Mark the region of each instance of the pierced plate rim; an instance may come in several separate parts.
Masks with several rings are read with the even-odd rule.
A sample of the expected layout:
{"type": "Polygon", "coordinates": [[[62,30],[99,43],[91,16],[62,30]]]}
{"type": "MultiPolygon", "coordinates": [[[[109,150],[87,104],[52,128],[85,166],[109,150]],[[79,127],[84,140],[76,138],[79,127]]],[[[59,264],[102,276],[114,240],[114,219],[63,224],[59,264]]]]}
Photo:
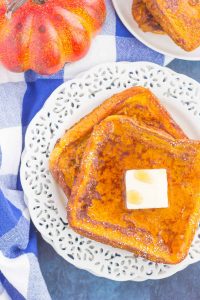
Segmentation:
{"type": "Polygon", "coordinates": [[[62,87],[71,83],[80,81],[81,82],[85,80],[87,76],[95,72],[99,68],[107,67],[112,66],[118,65],[131,66],[136,68],[138,66],[140,67],[151,66],[154,68],[158,68],[167,72],[172,76],[176,76],[177,75],[182,78],[193,83],[193,84],[198,86],[200,91],[200,85],[196,80],[192,79],[185,75],[180,74],[171,70],[170,68],[162,67],[156,64],[148,62],[119,62],[117,63],[108,63],[99,65],[94,67],[88,71],[82,73],[76,78],[69,81],[65,82],[55,89],[46,101],[40,111],[37,113],[28,126],[25,138],[25,145],[24,150],[22,154],[21,162],[20,176],[24,192],[25,198],[26,199],[31,216],[33,222],[37,229],[41,234],[44,239],[50,244],[52,245],[56,252],[60,255],[66,260],[71,263],[78,268],[86,270],[95,275],[99,277],[105,277],[103,278],[113,279],[117,281],[124,281],[128,280],[137,281],[144,281],[150,279],[154,279],[154,280],[163,278],[168,277],[185,268],[189,265],[196,262],[200,260],[200,258],[195,261],[195,260],[188,264],[179,264],[178,263],[179,267],[174,273],[173,269],[166,274],[158,276],[159,278],[150,277],[152,278],[144,277],[140,277],[140,276],[132,278],[113,278],[104,274],[100,274],[95,272],[95,270],[91,269],[83,264],[83,266],[81,263],[78,265],[72,261],[67,259],[61,251],[57,247],[54,242],[50,239],[44,233],[35,221],[33,212],[30,209],[30,198],[28,195],[26,185],[24,178],[24,164],[25,158],[27,154],[26,148],[28,136],[30,133],[31,127],[40,114],[49,107],[50,107],[54,100],[54,96],[60,91],[62,87]]]}

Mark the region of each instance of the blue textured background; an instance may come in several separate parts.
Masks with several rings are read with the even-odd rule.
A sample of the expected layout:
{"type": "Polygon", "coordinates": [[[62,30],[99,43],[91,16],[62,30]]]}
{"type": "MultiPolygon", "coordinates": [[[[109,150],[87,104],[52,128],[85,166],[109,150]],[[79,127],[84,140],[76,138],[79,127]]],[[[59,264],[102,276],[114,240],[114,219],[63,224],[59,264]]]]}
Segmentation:
{"type": "MultiPolygon", "coordinates": [[[[149,280],[145,282],[138,283],[127,281],[129,282],[116,282],[109,280],[96,277],[85,271],[76,268],[68,263],[55,253],[52,247],[47,244],[38,233],[39,245],[39,258],[41,269],[47,284],[48,288],[53,300],[170,300],[196,300],[200,299],[200,284],[199,280],[200,274],[200,263],[197,263],[178,273],[169,278],[156,281],[149,280]]],[[[200,83],[200,62],[192,62],[177,60],[175,60],[168,66],[172,69],[176,71],[187,75],[195,79],[200,83]]]]}

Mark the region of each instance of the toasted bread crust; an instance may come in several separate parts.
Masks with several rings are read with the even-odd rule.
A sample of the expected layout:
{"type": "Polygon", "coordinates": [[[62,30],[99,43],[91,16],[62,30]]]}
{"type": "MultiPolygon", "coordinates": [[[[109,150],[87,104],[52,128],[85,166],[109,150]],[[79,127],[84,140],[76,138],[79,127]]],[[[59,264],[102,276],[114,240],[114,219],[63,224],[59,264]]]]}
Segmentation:
{"type": "Polygon", "coordinates": [[[149,11],[146,6],[143,0],[133,0],[132,9],[132,14],[139,27],[145,32],[152,32],[158,34],[165,34],[165,33],[160,25],[149,11]]]}
{"type": "Polygon", "coordinates": [[[170,0],[143,0],[147,8],[166,33],[175,41],[175,43],[187,51],[191,51],[195,49],[200,46],[200,6],[199,1],[185,0],[178,0],[174,1],[170,0]]]}
{"type": "Polygon", "coordinates": [[[113,114],[126,115],[131,117],[139,122],[150,126],[153,128],[161,129],[173,137],[183,139],[187,137],[177,124],[173,120],[165,109],[160,103],[158,99],[147,89],[142,87],[134,87],[125,90],[111,97],[105,101],[98,107],[67,131],[64,135],[56,144],[50,156],[49,168],[52,174],[55,179],[63,189],[69,198],[74,179],[79,169],[82,156],[88,140],[94,126],[108,116],[113,114]]]}
{"type": "Polygon", "coordinates": [[[183,260],[188,253],[200,216],[200,168],[200,142],[185,140],[175,140],[159,130],[155,130],[139,125],[131,118],[124,116],[110,116],[96,126],[89,140],[82,159],[80,171],[73,186],[71,196],[68,202],[68,220],[71,227],[77,232],[94,240],[127,250],[156,262],[175,264],[183,260]],[[126,169],[142,169],[163,168],[167,169],[168,179],[168,189],[169,207],[164,209],[126,210],[124,202],[124,192],[123,175],[126,169]]]}

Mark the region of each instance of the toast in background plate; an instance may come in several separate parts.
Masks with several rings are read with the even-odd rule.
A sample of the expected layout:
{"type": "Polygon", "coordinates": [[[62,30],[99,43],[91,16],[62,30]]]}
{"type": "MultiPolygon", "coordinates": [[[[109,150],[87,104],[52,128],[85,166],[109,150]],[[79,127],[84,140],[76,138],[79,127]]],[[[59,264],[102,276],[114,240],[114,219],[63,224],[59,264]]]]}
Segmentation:
{"type": "Polygon", "coordinates": [[[143,0],[148,10],[166,33],[175,41],[175,43],[187,51],[191,51],[195,49],[200,46],[200,2],[193,0],[178,0],[174,1],[170,0],[143,0]]]}
{"type": "Polygon", "coordinates": [[[152,32],[158,34],[165,34],[165,33],[159,23],[155,20],[153,16],[149,11],[146,6],[143,0],[133,0],[132,9],[132,14],[139,27],[145,32],[152,32]]]}
{"type": "Polygon", "coordinates": [[[80,170],[76,178],[68,204],[68,220],[71,227],[80,234],[112,246],[122,248],[156,262],[175,264],[183,260],[188,253],[200,216],[200,142],[186,140],[176,140],[159,129],[153,130],[152,128],[139,125],[132,118],[124,116],[110,116],[94,128],[86,147],[82,160],[80,170]],[[169,207],[162,209],[128,210],[125,206],[124,175],[125,171],[131,169],[155,169],[167,169],[169,207]]]}
{"type": "Polygon", "coordinates": [[[145,124],[153,128],[160,129],[175,138],[182,139],[187,138],[187,137],[177,124],[173,120],[160,102],[150,90],[142,87],[134,87],[125,90],[111,97],[105,101],[98,107],[82,119],[65,133],[63,137],[57,142],[50,156],[50,170],[55,179],[62,188],[67,196],[70,197],[71,190],[75,177],[79,170],[81,159],[83,155],[88,139],[90,136],[94,126],[110,115],[126,115],[138,121],[138,123],[145,124]]]}

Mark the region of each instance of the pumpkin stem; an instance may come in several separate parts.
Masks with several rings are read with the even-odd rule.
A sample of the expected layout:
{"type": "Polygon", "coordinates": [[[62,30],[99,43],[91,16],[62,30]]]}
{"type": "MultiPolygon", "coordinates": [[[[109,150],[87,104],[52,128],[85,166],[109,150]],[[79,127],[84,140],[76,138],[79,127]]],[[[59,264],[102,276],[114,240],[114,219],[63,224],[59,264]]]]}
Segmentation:
{"type": "Polygon", "coordinates": [[[45,0],[34,0],[35,3],[38,4],[42,5],[43,4],[47,1],[45,0]]]}
{"type": "Polygon", "coordinates": [[[24,4],[27,0],[12,0],[11,2],[7,3],[7,7],[6,16],[9,20],[11,18],[13,13],[24,4]]]}
{"type": "MultiPolygon", "coordinates": [[[[5,1],[7,2],[7,7],[6,16],[9,20],[12,16],[12,14],[26,2],[28,1],[26,0],[12,0],[9,2],[7,1],[9,0],[5,1]]],[[[36,4],[40,4],[40,5],[44,4],[47,0],[33,0],[36,4]]]]}

